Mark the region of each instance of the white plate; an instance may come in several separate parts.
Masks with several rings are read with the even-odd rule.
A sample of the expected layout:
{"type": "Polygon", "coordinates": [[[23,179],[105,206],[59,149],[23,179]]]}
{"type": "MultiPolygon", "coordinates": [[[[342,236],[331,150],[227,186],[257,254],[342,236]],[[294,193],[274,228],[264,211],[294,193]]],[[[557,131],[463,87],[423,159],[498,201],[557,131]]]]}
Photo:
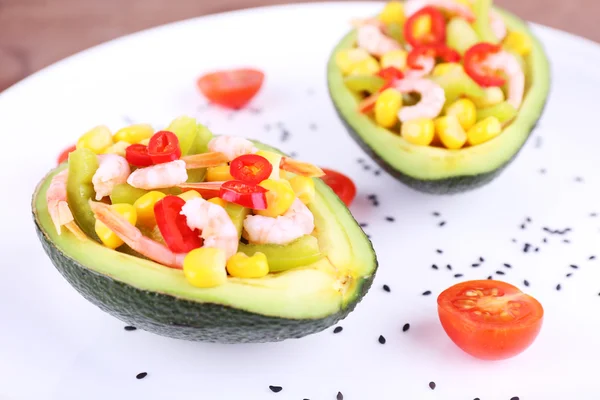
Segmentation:
{"type": "Polygon", "coordinates": [[[600,391],[596,361],[600,358],[600,220],[589,214],[600,211],[600,170],[597,95],[600,91],[600,50],[594,43],[547,28],[535,27],[550,53],[553,73],[551,98],[542,121],[514,163],[494,183],[471,193],[450,197],[437,197],[413,192],[383,173],[375,175],[377,168],[346,134],[328,99],[324,66],[334,44],[347,31],[350,18],[375,13],[381,5],[370,3],[339,3],[265,8],[194,19],[135,34],[88,50],[41,71],[0,95],[3,196],[0,223],[2,253],[0,289],[0,399],[33,399],[289,399],[334,400],[339,390],[346,400],[429,399],[559,399],[598,399],[600,391]],[[89,127],[106,122],[113,130],[131,121],[147,121],[161,127],[180,114],[196,116],[218,133],[252,136],[297,153],[298,157],[347,172],[356,180],[360,192],[351,210],[372,237],[381,264],[374,286],[355,312],[340,324],[345,330],[335,335],[331,329],[309,337],[272,344],[220,345],[178,341],[140,331],[126,332],[123,323],[92,306],[71,288],[50,263],[37,240],[30,215],[30,197],[38,180],[54,165],[56,155],[89,127]],[[527,290],[543,303],[546,312],[543,330],[531,348],[517,357],[503,362],[482,362],[463,354],[446,336],[437,319],[436,298],[440,291],[459,281],[493,275],[527,290]],[[208,106],[195,89],[195,78],[210,69],[241,65],[257,66],[266,72],[266,85],[249,110],[234,113],[208,106]],[[547,234],[542,227],[573,229],[564,236],[547,234]],[[377,193],[382,206],[373,208],[366,196],[377,193]],[[282,393],[271,393],[268,385],[283,385],[282,393]],[[486,259],[479,268],[470,267],[481,255],[486,259]],[[529,253],[522,252],[525,241],[533,246],[529,253]],[[290,132],[289,140],[280,142],[284,130],[290,132]],[[378,343],[379,334],[388,338],[385,346],[378,343]],[[146,379],[136,380],[138,372],[148,372],[146,379]],[[381,289],[384,283],[391,287],[390,294],[381,289]],[[403,324],[410,323],[410,331],[402,332],[403,324]],[[365,158],[368,170],[356,161],[365,158]],[[528,216],[533,221],[520,228],[528,216]]]}

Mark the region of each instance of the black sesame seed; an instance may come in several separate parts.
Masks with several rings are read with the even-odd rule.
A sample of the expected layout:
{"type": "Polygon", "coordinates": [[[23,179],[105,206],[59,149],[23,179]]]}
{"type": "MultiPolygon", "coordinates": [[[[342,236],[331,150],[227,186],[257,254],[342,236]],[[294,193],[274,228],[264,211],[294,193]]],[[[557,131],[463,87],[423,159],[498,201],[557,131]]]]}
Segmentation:
{"type": "Polygon", "coordinates": [[[296,158],[298,155],[298,153],[294,151],[291,151],[289,154],[291,158],[296,158]]]}
{"type": "Polygon", "coordinates": [[[589,257],[588,260],[594,260],[596,257],[593,255],[589,257]]]}
{"type": "Polygon", "coordinates": [[[372,200],[376,200],[377,198],[378,197],[374,194],[371,194],[367,196],[367,199],[372,200]]]}
{"type": "Polygon", "coordinates": [[[546,169],[543,168],[538,171],[542,174],[545,174],[546,173],[546,169]]]}
{"type": "Polygon", "coordinates": [[[395,218],[390,216],[386,216],[388,217],[385,217],[386,221],[390,222],[394,222],[395,220],[395,218]]]}
{"type": "Polygon", "coordinates": [[[459,273],[455,274],[454,275],[455,278],[460,278],[464,276],[463,274],[459,273]]]}
{"type": "Polygon", "coordinates": [[[533,222],[532,221],[530,217],[526,217],[526,222],[531,223],[529,222],[533,222]]]}
{"type": "Polygon", "coordinates": [[[435,251],[439,254],[442,254],[444,252],[440,249],[438,249],[435,251]]]}
{"type": "Polygon", "coordinates": [[[442,221],[438,223],[439,228],[440,227],[443,227],[446,223],[446,221],[442,221]]]}
{"type": "Polygon", "coordinates": [[[570,244],[570,240],[566,239],[564,239],[563,242],[568,244],[569,242],[570,244]]]}
{"type": "Polygon", "coordinates": [[[379,343],[381,344],[385,344],[386,342],[386,340],[384,336],[382,335],[380,335],[378,339],[379,343]]]}
{"type": "Polygon", "coordinates": [[[359,223],[360,227],[364,228],[368,226],[368,224],[366,223],[360,223],[360,225],[359,223]]]}
{"type": "Polygon", "coordinates": [[[494,278],[492,276],[488,276],[487,278],[488,280],[492,280],[494,278]]]}
{"type": "Polygon", "coordinates": [[[591,214],[590,212],[590,217],[596,217],[597,215],[597,213],[593,212],[591,214]]]}
{"type": "Polygon", "coordinates": [[[342,332],[343,328],[344,327],[338,326],[334,328],[333,333],[336,334],[342,332]]]}
{"type": "Polygon", "coordinates": [[[583,178],[581,177],[575,177],[575,181],[578,182],[583,182],[583,178]]]}
{"type": "Polygon", "coordinates": [[[447,264],[446,267],[448,270],[452,270],[452,266],[449,264],[447,264]]]}
{"type": "Polygon", "coordinates": [[[484,258],[480,256],[479,259],[480,262],[485,262],[485,259],[484,258]]]}
{"type": "Polygon", "coordinates": [[[528,280],[524,280],[523,283],[526,287],[530,287],[528,286],[530,285],[528,280]]]}
{"type": "Polygon", "coordinates": [[[311,123],[309,126],[309,129],[313,131],[317,130],[317,125],[315,123],[311,123]]]}
{"type": "Polygon", "coordinates": [[[140,372],[142,373],[138,373],[136,376],[137,379],[143,379],[148,375],[147,372],[140,372]]]}
{"type": "Polygon", "coordinates": [[[439,212],[436,211],[432,213],[433,216],[438,217],[441,215],[439,212]]]}
{"type": "Polygon", "coordinates": [[[573,269],[577,269],[580,268],[576,265],[573,265],[573,264],[569,266],[573,269]]]}
{"type": "Polygon", "coordinates": [[[520,229],[524,230],[526,228],[525,224],[522,224],[520,227],[520,229]]]}
{"type": "Polygon", "coordinates": [[[432,292],[429,290],[425,291],[421,294],[424,296],[428,296],[431,295],[432,292]]]}
{"type": "Polygon", "coordinates": [[[511,268],[513,267],[509,264],[507,263],[504,263],[503,266],[510,269],[511,268]]]}
{"type": "Polygon", "coordinates": [[[559,284],[556,286],[556,290],[559,291],[561,290],[561,284],[559,284]]]}
{"type": "Polygon", "coordinates": [[[126,331],[133,331],[137,330],[137,328],[133,326],[125,326],[124,329],[126,331]]]}
{"type": "Polygon", "coordinates": [[[519,400],[519,397],[517,396],[515,396],[510,399],[511,400],[519,400]]]}
{"type": "Polygon", "coordinates": [[[473,400],[480,400],[480,398],[476,398],[473,400]]]}
{"type": "Polygon", "coordinates": [[[514,238],[513,238],[510,240],[514,243],[515,243],[518,241],[514,238]]]}
{"type": "Polygon", "coordinates": [[[379,202],[376,200],[372,202],[373,206],[378,207],[379,206],[379,202]]]}
{"type": "Polygon", "coordinates": [[[363,169],[366,170],[370,170],[371,168],[371,166],[369,165],[365,165],[367,164],[363,165],[363,169]]]}
{"type": "Polygon", "coordinates": [[[410,329],[410,325],[409,323],[405,323],[402,329],[404,331],[402,332],[406,332],[410,329]]]}
{"type": "Polygon", "coordinates": [[[389,286],[385,284],[383,286],[383,290],[389,293],[390,291],[391,293],[391,290],[389,286]]]}
{"type": "Polygon", "coordinates": [[[338,400],[343,400],[344,398],[343,394],[340,392],[338,392],[336,398],[338,400]]]}
{"type": "Polygon", "coordinates": [[[366,161],[362,158],[358,158],[357,161],[359,164],[363,163],[366,161]]]}
{"type": "Polygon", "coordinates": [[[480,264],[478,263],[473,263],[471,266],[475,268],[480,266],[480,264]]]}
{"type": "Polygon", "coordinates": [[[497,273],[495,274],[501,275],[505,275],[505,272],[500,270],[499,270],[495,272],[497,273]]]}
{"type": "Polygon", "coordinates": [[[547,238],[543,238],[543,243],[547,243],[547,238]]]}
{"type": "Polygon", "coordinates": [[[381,171],[379,170],[375,170],[374,173],[375,176],[379,176],[381,173],[381,171]]]}
{"type": "Polygon", "coordinates": [[[281,392],[284,389],[280,386],[278,386],[270,385],[269,388],[272,392],[277,393],[281,392]]]}
{"type": "Polygon", "coordinates": [[[434,390],[436,387],[435,381],[434,383],[433,381],[429,383],[429,386],[431,390],[434,390]]]}
{"type": "Polygon", "coordinates": [[[248,111],[253,114],[258,114],[262,113],[262,109],[253,107],[249,107],[251,108],[248,108],[248,111]]]}
{"type": "Polygon", "coordinates": [[[433,268],[431,269],[438,270],[438,266],[435,264],[434,264],[430,267],[433,268]]]}
{"type": "Polygon", "coordinates": [[[371,239],[371,235],[367,234],[366,233],[367,238],[371,239]]]}
{"type": "Polygon", "coordinates": [[[529,243],[525,243],[523,248],[523,252],[526,253],[528,252],[531,246],[529,243]]]}
{"type": "Polygon", "coordinates": [[[567,273],[566,276],[567,278],[572,276],[572,273],[567,273]]]}

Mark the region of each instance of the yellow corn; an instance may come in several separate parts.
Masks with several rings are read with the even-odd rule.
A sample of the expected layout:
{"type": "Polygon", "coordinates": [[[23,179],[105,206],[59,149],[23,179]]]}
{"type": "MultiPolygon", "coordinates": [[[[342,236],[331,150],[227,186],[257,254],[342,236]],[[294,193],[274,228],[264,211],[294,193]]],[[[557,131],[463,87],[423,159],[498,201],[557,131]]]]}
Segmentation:
{"type": "Polygon", "coordinates": [[[392,88],[388,88],[380,94],[376,101],[374,109],[375,120],[381,127],[389,128],[393,127],[398,121],[398,112],[402,106],[402,93],[396,89],[392,88]]]}
{"type": "MultiPolygon", "coordinates": [[[[105,246],[115,250],[124,243],[118,236],[103,223],[96,219],[95,226],[95,231],[99,238],[105,246]]],[[[135,207],[129,204],[123,203],[120,203],[109,206],[115,211],[126,219],[130,224],[135,225],[136,224],[137,216],[135,207]]]]}
{"type": "Polygon", "coordinates": [[[382,55],[380,60],[381,68],[395,67],[399,70],[404,70],[406,66],[407,56],[408,53],[405,50],[399,49],[397,50],[393,50],[386,53],[382,55]]]}
{"type": "Polygon", "coordinates": [[[224,200],[218,197],[214,197],[208,200],[207,201],[220,206],[223,207],[225,207],[227,204],[228,203],[224,200]]]}
{"type": "Polygon", "coordinates": [[[268,179],[280,179],[280,170],[279,165],[281,164],[282,156],[281,154],[276,153],[269,151],[264,150],[260,150],[254,154],[264,157],[264,158],[268,160],[271,164],[273,168],[271,173],[268,179]]]}
{"type": "Polygon", "coordinates": [[[138,143],[146,146],[150,145],[149,144],[150,138],[142,140],[138,143]]]}
{"type": "Polygon", "coordinates": [[[505,97],[504,93],[500,87],[489,87],[484,89],[484,96],[479,98],[472,98],[472,102],[473,101],[477,108],[487,108],[498,104],[504,101],[505,97]]]}
{"type": "Polygon", "coordinates": [[[445,147],[449,149],[460,149],[466,142],[467,136],[457,117],[453,115],[449,115],[447,116],[439,117],[434,122],[437,136],[445,147]]]}
{"type": "Polygon", "coordinates": [[[113,145],[113,141],[112,134],[108,127],[104,126],[97,126],[84,134],[80,137],[76,145],[76,149],[86,148],[92,151],[97,154],[101,154],[109,147],[113,145]]]}
{"type": "Polygon", "coordinates": [[[503,45],[507,50],[512,51],[522,56],[527,56],[531,52],[533,45],[531,38],[526,34],[522,32],[516,31],[512,31],[508,33],[503,42],[503,45]]]}
{"type": "Polygon", "coordinates": [[[125,157],[126,152],[126,148],[130,146],[130,143],[123,141],[118,141],[104,150],[103,154],[114,154],[119,155],[123,157],[125,157]]]}
{"type": "Polygon", "coordinates": [[[268,260],[265,254],[257,251],[253,256],[249,257],[245,253],[239,252],[232,256],[227,262],[227,270],[230,275],[239,278],[261,278],[267,275],[269,272],[268,260]]]}
{"type": "Polygon", "coordinates": [[[305,204],[309,204],[314,200],[315,194],[315,185],[313,179],[308,177],[300,176],[296,176],[289,180],[289,182],[296,196],[305,204]]]}
{"type": "Polygon", "coordinates": [[[462,70],[462,65],[458,63],[440,63],[435,66],[432,72],[433,77],[434,76],[439,76],[444,75],[452,71],[457,68],[461,68],[462,70]]]}
{"type": "Polygon", "coordinates": [[[222,166],[207,168],[206,181],[210,182],[217,181],[223,181],[234,180],[230,173],[230,165],[224,165],[222,166]]]}
{"type": "Polygon", "coordinates": [[[404,6],[402,2],[398,1],[389,1],[384,7],[379,16],[379,18],[383,23],[387,24],[394,23],[403,24],[405,20],[404,6]]]}
{"type": "Polygon", "coordinates": [[[416,20],[414,25],[413,32],[414,37],[419,38],[425,37],[427,35],[431,32],[432,22],[430,15],[423,15],[416,20]]]}
{"type": "Polygon", "coordinates": [[[226,261],[226,255],[224,250],[219,248],[214,248],[202,247],[190,251],[185,257],[183,263],[183,271],[187,280],[191,285],[202,288],[208,288],[222,285],[227,282],[226,261]]]}
{"type": "Polygon", "coordinates": [[[289,182],[285,180],[278,180],[266,179],[258,185],[261,186],[268,190],[266,194],[267,204],[267,208],[263,210],[255,210],[255,214],[270,217],[276,217],[285,213],[289,208],[293,202],[296,196],[289,182]]]}
{"type": "Polygon", "coordinates": [[[377,74],[380,70],[380,66],[378,61],[373,57],[369,55],[368,58],[356,63],[350,70],[349,75],[372,75],[377,74]]]}
{"type": "Polygon", "coordinates": [[[186,202],[194,198],[202,198],[201,194],[198,192],[194,190],[188,190],[178,195],[178,197],[179,197],[185,200],[186,202]]]}
{"type": "Polygon", "coordinates": [[[411,144],[427,146],[433,141],[435,132],[435,127],[432,119],[424,118],[418,118],[404,122],[401,127],[401,136],[411,144]]]}
{"type": "Polygon", "coordinates": [[[155,204],[166,196],[165,194],[159,191],[151,191],[138,198],[134,203],[134,207],[136,211],[137,215],[137,220],[140,225],[148,227],[153,227],[156,223],[154,208],[155,204]]]}
{"type": "Polygon", "coordinates": [[[460,124],[465,131],[469,129],[474,125],[477,120],[477,112],[475,104],[470,99],[463,98],[456,101],[447,107],[446,111],[446,115],[451,115],[455,116],[458,120],[460,124]]]}
{"type": "Polygon", "coordinates": [[[335,58],[336,64],[343,74],[345,75],[349,74],[356,64],[363,60],[367,59],[372,56],[365,50],[360,48],[353,48],[351,49],[347,49],[341,50],[337,52],[335,58]]]}
{"type": "Polygon", "coordinates": [[[469,145],[477,145],[485,142],[499,135],[502,131],[502,126],[499,120],[495,116],[490,116],[480,121],[467,131],[467,137],[469,145]]]}
{"type": "Polygon", "coordinates": [[[114,141],[125,141],[134,144],[140,143],[143,140],[148,139],[154,134],[154,130],[151,125],[147,124],[135,124],[123,128],[116,132],[113,137],[114,141]]]}

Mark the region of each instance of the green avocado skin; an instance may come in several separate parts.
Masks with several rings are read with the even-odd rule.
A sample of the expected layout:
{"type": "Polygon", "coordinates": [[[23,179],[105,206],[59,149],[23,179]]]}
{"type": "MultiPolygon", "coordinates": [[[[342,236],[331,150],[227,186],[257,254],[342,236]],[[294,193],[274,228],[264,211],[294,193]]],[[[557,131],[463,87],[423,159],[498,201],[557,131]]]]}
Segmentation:
{"type": "Polygon", "coordinates": [[[356,297],[337,313],[321,319],[287,319],[266,316],[216,304],[194,302],[159,293],[141,290],[87,269],[67,256],[52,244],[39,225],[34,215],[37,234],[46,253],[62,276],[85,298],[96,306],[127,324],[152,333],[177,339],[218,343],[252,343],[273,342],[302,337],[322,331],[346,317],[356,306],[371,287],[375,274],[359,282],[360,287],[356,288],[356,297]]]}

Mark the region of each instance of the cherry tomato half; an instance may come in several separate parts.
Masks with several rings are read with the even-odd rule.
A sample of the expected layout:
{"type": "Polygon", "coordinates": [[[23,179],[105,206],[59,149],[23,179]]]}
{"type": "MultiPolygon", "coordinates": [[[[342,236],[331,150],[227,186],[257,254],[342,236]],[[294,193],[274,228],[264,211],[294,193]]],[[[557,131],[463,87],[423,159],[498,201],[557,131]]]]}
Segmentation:
{"type": "Polygon", "coordinates": [[[351,179],[345,175],[339,172],[330,169],[322,168],[326,175],[321,178],[327,185],[331,187],[338,197],[348,206],[352,203],[356,195],[357,190],[355,185],[351,179]]]}
{"type": "Polygon", "coordinates": [[[448,288],[439,295],[437,300],[439,318],[444,329],[452,341],[465,352],[479,359],[492,360],[498,360],[512,357],[522,352],[532,344],[541,329],[544,311],[540,303],[534,298],[520,291],[517,287],[501,281],[491,280],[474,280],[460,283],[448,288]]]}
{"type": "Polygon", "coordinates": [[[226,70],[209,73],[200,77],[197,82],[198,88],[205,97],[212,102],[228,108],[239,109],[246,105],[259,91],[264,81],[264,73],[255,69],[244,68],[240,69],[226,70]]]}
{"type": "Polygon", "coordinates": [[[223,183],[220,189],[219,197],[223,200],[256,210],[263,210],[267,208],[267,202],[266,195],[267,189],[257,185],[244,183],[243,181],[231,180],[223,183]]]}
{"type": "Polygon", "coordinates": [[[149,166],[153,164],[152,160],[148,152],[148,147],[144,145],[140,144],[133,144],[128,146],[125,151],[126,155],[126,159],[128,163],[137,167],[145,167],[149,166]]]}
{"type": "Polygon", "coordinates": [[[76,149],[76,145],[72,145],[65,149],[61,152],[57,159],[57,164],[62,164],[62,163],[67,161],[68,159],[69,153],[75,150],[76,149]]]}
{"type": "Polygon", "coordinates": [[[253,154],[247,154],[238,157],[231,161],[230,166],[230,173],[235,179],[251,184],[258,184],[269,177],[272,172],[273,167],[267,159],[261,156],[253,154]]]}
{"type": "Polygon", "coordinates": [[[151,136],[148,146],[148,153],[154,165],[157,164],[165,163],[179,159],[181,155],[181,150],[177,136],[173,132],[167,131],[160,131],[151,136]]]}
{"type": "Polygon", "coordinates": [[[186,253],[203,245],[203,241],[199,235],[199,232],[193,230],[188,227],[186,217],[180,213],[186,201],[178,196],[169,195],[160,200],[155,204],[154,209],[157,225],[169,249],[177,253],[186,253]]]}

